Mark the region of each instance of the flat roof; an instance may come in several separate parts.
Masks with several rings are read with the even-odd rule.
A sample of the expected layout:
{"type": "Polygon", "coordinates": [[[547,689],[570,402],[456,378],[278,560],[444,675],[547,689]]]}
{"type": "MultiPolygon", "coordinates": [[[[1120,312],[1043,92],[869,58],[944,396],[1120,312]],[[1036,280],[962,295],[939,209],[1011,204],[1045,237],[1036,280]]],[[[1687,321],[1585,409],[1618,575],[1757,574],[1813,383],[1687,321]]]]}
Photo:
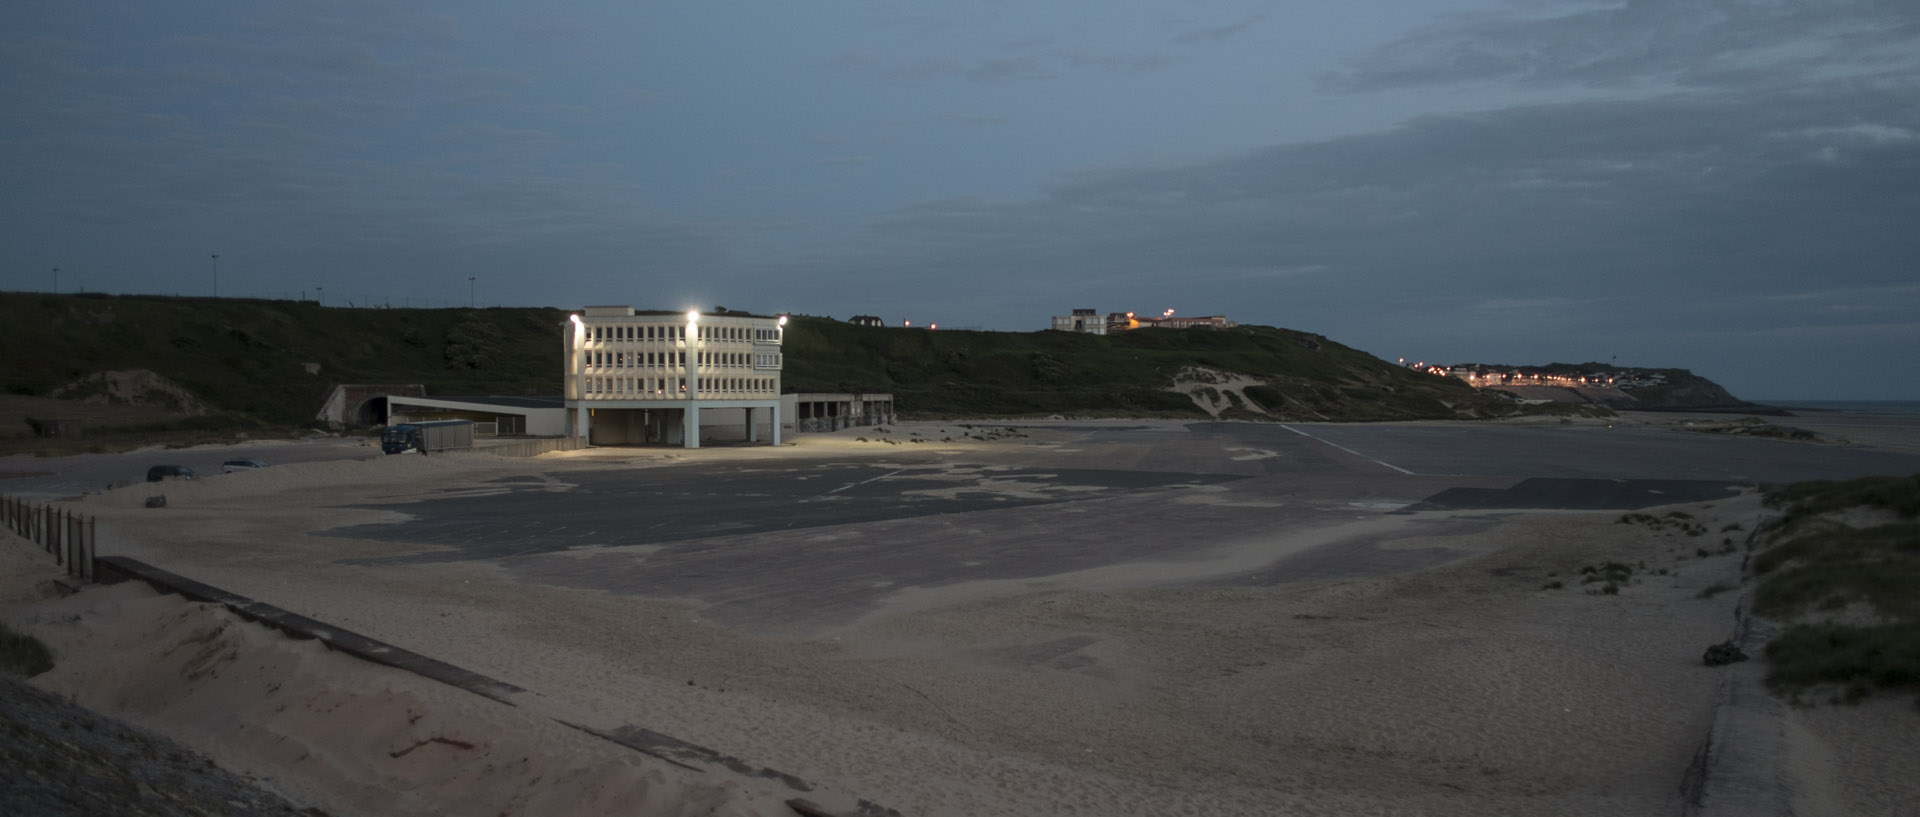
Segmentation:
{"type": "Polygon", "coordinates": [[[565,408],[565,400],[559,396],[422,396],[389,395],[388,401],[408,402],[418,400],[441,402],[454,402],[517,408],[565,408]]]}

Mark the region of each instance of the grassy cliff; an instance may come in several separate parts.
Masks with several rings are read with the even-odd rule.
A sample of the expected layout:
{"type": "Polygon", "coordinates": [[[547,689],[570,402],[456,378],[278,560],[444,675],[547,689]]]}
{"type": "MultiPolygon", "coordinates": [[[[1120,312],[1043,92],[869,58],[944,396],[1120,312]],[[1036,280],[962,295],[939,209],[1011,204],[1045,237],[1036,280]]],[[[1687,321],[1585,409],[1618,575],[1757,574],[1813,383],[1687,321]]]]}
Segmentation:
{"type": "MultiPolygon", "coordinates": [[[[430,309],[331,308],[308,302],[0,292],[0,393],[37,398],[106,396],[105,372],[150,371],[179,389],[147,396],[171,409],[203,410],[198,427],[292,426],[308,422],[332,386],[343,383],[421,383],[432,394],[556,395],[561,389],[560,328],[568,313],[550,308],[430,309]]],[[[1414,372],[1317,336],[1264,326],[1218,330],[1139,330],[1106,337],[1046,331],[1023,333],[861,327],[826,319],[799,317],[788,326],[784,380],[788,391],[879,391],[895,393],[899,409],[908,416],[1053,414],[1208,417],[1178,385],[1210,402],[1222,416],[1277,419],[1374,420],[1487,416],[1512,412],[1510,402],[1474,391],[1456,380],[1414,372]]],[[[4,436],[25,435],[27,428],[10,428],[4,436]]]]}
{"type": "Polygon", "coordinates": [[[1318,336],[1269,327],[1245,326],[1229,329],[1144,329],[1104,336],[1049,331],[1018,333],[863,327],[824,319],[796,318],[787,329],[785,384],[796,391],[873,391],[894,393],[902,410],[925,415],[1090,414],[1202,416],[1191,397],[1171,389],[1185,372],[1199,389],[1209,389],[1207,372],[1234,374],[1257,383],[1238,389],[1215,388],[1235,416],[1289,419],[1378,420],[1498,415],[1512,411],[1505,401],[1479,393],[1459,381],[1408,370],[1318,336]]]}
{"type": "Polygon", "coordinates": [[[308,302],[0,293],[0,391],[13,395],[83,398],[101,387],[84,381],[103,371],[147,370],[183,388],[214,414],[216,423],[298,425],[312,417],[333,385],[341,383],[424,383],[431,394],[557,394],[560,390],[560,325],[567,313],[553,309],[339,309],[308,302]]]}

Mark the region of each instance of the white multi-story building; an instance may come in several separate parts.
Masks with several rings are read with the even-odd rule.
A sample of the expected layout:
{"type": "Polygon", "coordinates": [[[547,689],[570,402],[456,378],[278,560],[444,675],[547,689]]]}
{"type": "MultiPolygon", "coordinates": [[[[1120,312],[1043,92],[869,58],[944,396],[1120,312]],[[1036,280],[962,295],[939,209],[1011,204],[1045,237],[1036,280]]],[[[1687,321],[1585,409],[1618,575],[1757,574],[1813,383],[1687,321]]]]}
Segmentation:
{"type": "Polygon", "coordinates": [[[661,443],[697,448],[703,439],[760,441],[763,428],[772,445],[780,444],[781,347],[786,319],[737,313],[637,312],[630,306],[590,306],[570,317],[563,330],[566,370],[564,397],[569,433],[595,445],[661,443]]]}

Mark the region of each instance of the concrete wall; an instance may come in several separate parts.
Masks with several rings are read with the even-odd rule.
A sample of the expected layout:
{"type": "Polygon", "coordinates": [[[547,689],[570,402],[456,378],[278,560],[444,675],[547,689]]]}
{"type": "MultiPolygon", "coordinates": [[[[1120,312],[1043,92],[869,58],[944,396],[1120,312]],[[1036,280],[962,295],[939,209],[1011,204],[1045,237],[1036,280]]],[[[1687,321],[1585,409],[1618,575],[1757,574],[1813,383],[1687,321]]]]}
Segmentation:
{"type": "MultiPolygon", "coordinates": [[[[746,408],[715,408],[703,410],[700,417],[700,437],[702,442],[740,442],[748,440],[745,418],[746,408]]],[[[754,416],[758,442],[771,441],[771,411],[765,408],[755,409],[754,416]]],[[[786,420],[786,409],[782,407],[783,426],[786,420]]]]}

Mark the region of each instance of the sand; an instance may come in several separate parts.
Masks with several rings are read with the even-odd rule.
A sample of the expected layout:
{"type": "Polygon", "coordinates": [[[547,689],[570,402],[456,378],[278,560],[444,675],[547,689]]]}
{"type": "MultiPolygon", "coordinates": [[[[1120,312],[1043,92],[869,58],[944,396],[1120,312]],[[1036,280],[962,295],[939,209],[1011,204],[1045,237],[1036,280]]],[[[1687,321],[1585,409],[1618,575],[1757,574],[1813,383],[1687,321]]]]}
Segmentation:
{"type": "MultiPolygon", "coordinates": [[[[0,618],[54,645],[62,664],[35,684],[173,736],[332,814],[776,814],[789,790],[762,780],[683,770],[558,725],[643,726],[815,782],[809,799],[846,805],[859,796],[907,814],[1657,814],[1681,809],[1680,778],[1712,725],[1721,676],[1700,664],[1700,651],[1730,635],[1736,592],[1700,598],[1702,588],[1738,581],[1739,555],[1697,556],[1698,539],[1616,522],[1618,513],[1388,514],[1360,509],[1338,532],[1289,531],[1211,546],[1176,564],[1124,564],[1043,578],[904,590],[881,609],[833,632],[776,636],[710,622],[694,600],[626,596],[532,582],[491,562],[359,566],[341,561],[414,550],[394,543],[307,535],[314,530],[404,515],[408,500],[452,491],[484,496],[498,477],[539,475],[557,492],[575,469],[673,467],[685,452],[598,452],[515,460],[457,456],[279,466],[243,479],[169,485],[165,515],[140,508],[143,487],[94,497],[103,552],[126,554],[525,688],[509,707],[237,623],[224,612],[130,586],[94,587],[54,600],[24,571],[9,570],[0,618]],[[1370,553],[1419,557],[1424,569],[1349,572],[1267,586],[1225,580],[1285,555],[1321,553],[1298,544],[1322,534],[1370,553]],[[1581,581],[1581,568],[1610,561],[1637,565],[1635,580],[1610,596],[1581,581]]],[[[1887,740],[1886,721],[1820,709],[1794,713],[1806,748],[1887,740]]],[[[744,460],[896,451],[840,432],[781,449],[712,449],[698,456],[744,460]]],[[[942,445],[957,455],[1015,445],[1037,457],[1072,457],[1079,432],[1063,426],[1012,439],[942,445]]],[[[1715,530],[1761,516],[1757,496],[1683,508],[1715,530]]],[[[1892,771],[1834,784],[1868,804],[1914,792],[1892,771]]],[[[958,427],[902,424],[896,433],[957,439],[958,427]]],[[[636,548],[603,550],[580,558],[645,558],[636,548]]]]}

